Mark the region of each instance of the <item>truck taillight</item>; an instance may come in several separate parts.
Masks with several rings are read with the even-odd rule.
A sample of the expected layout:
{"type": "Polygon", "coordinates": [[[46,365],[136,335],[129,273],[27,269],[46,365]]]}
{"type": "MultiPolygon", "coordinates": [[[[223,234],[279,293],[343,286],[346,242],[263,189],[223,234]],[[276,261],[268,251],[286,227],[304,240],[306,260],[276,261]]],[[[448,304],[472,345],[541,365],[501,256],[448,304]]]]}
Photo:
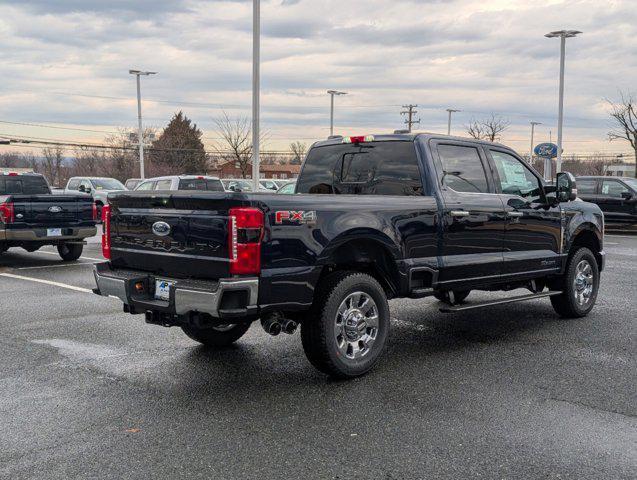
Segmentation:
{"type": "Polygon", "coordinates": [[[230,273],[237,275],[255,275],[260,273],[261,267],[261,243],[264,231],[264,215],[261,210],[254,208],[230,208],[229,215],[228,242],[230,263],[230,273]]]}
{"type": "Polygon", "coordinates": [[[13,223],[15,219],[14,204],[11,202],[7,202],[3,203],[0,203],[0,222],[7,224],[13,223]]]}
{"type": "Polygon", "coordinates": [[[103,229],[102,240],[102,253],[105,259],[111,259],[111,234],[110,230],[111,226],[110,224],[111,216],[111,209],[110,205],[104,205],[102,208],[102,225],[103,229]]]}
{"type": "Polygon", "coordinates": [[[93,202],[92,207],[92,219],[95,221],[99,220],[98,219],[98,211],[97,206],[95,202],[93,202]]]}

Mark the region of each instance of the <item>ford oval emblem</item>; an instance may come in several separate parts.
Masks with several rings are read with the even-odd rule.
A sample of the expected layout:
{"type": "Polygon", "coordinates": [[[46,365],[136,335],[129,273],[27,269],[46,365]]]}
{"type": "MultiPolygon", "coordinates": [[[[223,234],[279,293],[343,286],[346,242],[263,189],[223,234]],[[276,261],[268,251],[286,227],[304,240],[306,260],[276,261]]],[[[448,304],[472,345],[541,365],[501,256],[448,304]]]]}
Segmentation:
{"type": "Polygon", "coordinates": [[[58,206],[52,206],[48,208],[48,211],[52,213],[60,213],[62,210],[62,208],[58,206]]]}
{"type": "Polygon", "coordinates": [[[159,222],[155,222],[152,226],[152,230],[155,235],[160,236],[165,236],[169,235],[171,231],[171,227],[168,223],[161,221],[157,221],[159,222]]]}

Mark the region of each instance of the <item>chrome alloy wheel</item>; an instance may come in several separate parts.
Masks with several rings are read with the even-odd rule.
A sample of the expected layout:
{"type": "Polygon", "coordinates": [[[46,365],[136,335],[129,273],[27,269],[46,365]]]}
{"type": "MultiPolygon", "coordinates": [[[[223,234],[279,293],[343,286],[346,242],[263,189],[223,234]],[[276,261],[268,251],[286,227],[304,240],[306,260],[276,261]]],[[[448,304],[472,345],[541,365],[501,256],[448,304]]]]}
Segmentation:
{"type": "Polygon", "coordinates": [[[577,302],[580,306],[584,306],[590,301],[594,287],[594,281],[593,270],[588,260],[581,260],[576,267],[575,278],[573,283],[574,295],[577,302]]]}
{"type": "Polygon", "coordinates": [[[378,335],[379,321],[379,312],[376,304],[369,294],[359,291],[351,294],[345,298],[338,308],[335,320],[336,326],[335,333],[338,349],[347,359],[358,359],[369,353],[378,335]]]}

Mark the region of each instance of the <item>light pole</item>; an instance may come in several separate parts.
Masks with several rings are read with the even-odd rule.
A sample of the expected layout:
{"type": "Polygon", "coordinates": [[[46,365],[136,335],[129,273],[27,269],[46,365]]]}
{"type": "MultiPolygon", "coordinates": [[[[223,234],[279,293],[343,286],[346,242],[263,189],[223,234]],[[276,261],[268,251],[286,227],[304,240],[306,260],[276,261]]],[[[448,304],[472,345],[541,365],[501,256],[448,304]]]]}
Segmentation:
{"type": "Polygon", "coordinates": [[[138,118],[138,135],[139,151],[140,171],[140,175],[141,179],[145,179],[144,162],[143,130],[142,123],[141,94],[140,78],[142,75],[147,76],[156,74],[157,72],[134,70],[129,70],[129,74],[136,75],[137,96],[138,118]]]}
{"type": "Polygon", "coordinates": [[[328,90],[327,93],[330,94],[331,98],[330,121],[330,136],[334,136],[334,97],[336,96],[347,95],[347,92],[345,92],[334,90],[328,90]]]}
{"type": "Polygon", "coordinates": [[[260,0],[253,0],[253,68],[252,81],[253,81],[252,90],[252,168],[253,190],[256,194],[259,190],[260,162],[260,65],[260,0]]]}
{"type": "Polygon", "coordinates": [[[452,113],[460,112],[462,110],[453,109],[449,108],[445,110],[448,112],[448,128],[447,135],[451,135],[451,123],[452,113]]]}
{"type": "Polygon", "coordinates": [[[557,146],[558,146],[556,166],[556,172],[561,172],[562,154],[562,141],[563,119],[564,87],[565,54],[566,38],[574,37],[583,32],[575,30],[562,30],[548,33],[544,37],[551,38],[560,38],[560,71],[559,94],[558,132],[557,146]]]}
{"type": "Polygon", "coordinates": [[[531,166],[533,162],[534,144],[534,130],[536,125],[542,125],[542,123],[540,122],[530,121],[531,127],[531,143],[530,150],[529,163],[531,166]]]}

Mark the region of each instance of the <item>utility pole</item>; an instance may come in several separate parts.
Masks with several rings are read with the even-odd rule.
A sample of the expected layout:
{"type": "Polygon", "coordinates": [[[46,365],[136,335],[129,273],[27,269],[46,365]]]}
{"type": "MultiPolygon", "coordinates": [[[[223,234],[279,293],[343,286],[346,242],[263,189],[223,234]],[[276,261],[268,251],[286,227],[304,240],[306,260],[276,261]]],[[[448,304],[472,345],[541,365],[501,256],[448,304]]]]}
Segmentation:
{"type": "Polygon", "coordinates": [[[448,128],[447,135],[451,135],[451,123],[452,113],[460,112],[462,110],[453,109],[449,108],[445,110],[448,112],[448,128]]]}
{"type": "Polygon", "coordinates": [[[345,92],[334,90],[328,90],[327,92],[330,96],[331,97],[330,108],[330,136],[334,136],[334,97],[336,96],[347,95],[347,92],[345,92]]]}
{"type": "Polygon", "coordinates": [[[529,164],[532,165],[533,163],[534,143],[534,130],[536,125],[542,125],[542,123],[540,122],[530,121],[531,127],[531,142],[530,149],[529,164]]]}
{"type": "Polygon", "coordinates": [[[562,30],[548,33],[544,37],[551,38],[560,38],[560,66],[559,89],[559,103],[557,144],[558,148],[556,166],[556,172],[560,173],[562,162],[562,139],[563,121],[564,99],[564,82],[565,60],[565,52],[566,38],[574,37],[583,32],[575,30],[562,30]]]}
{"type": "Polygon", "coordinates": [[[259,189],[260,163],[260,100],[260,0],[253,0],[253,80],[252,91],[253,95],[252,102],[252,166],[253,192],[258,193],[259,189]]]}
{"type": "Polygon", "coordinates": [[[403,108],[408,109],[404,111],[401,111],[401,115],[406,115],[407,117],[404,123],[408,125],[408,130],[411,134],[412,130],[412,125],[420,123],[420,119],[416,120],[413,120],[414,116],[418,113],[415,109],[419,105],[414,105],[408,104],[410,105],[403,105],[403,108]]]}
{"type": "Polygon", "coordinates": [[[138,137],[139,151],[140,173],[140,178],[145,179],[144,158],[144,145],[142,121],[141,92],[140,78],[142,75],[147,76],[156,74],[157,72],[134,70],[129,70],[129,74],[136,75],[138,121],[138,137]]]}

